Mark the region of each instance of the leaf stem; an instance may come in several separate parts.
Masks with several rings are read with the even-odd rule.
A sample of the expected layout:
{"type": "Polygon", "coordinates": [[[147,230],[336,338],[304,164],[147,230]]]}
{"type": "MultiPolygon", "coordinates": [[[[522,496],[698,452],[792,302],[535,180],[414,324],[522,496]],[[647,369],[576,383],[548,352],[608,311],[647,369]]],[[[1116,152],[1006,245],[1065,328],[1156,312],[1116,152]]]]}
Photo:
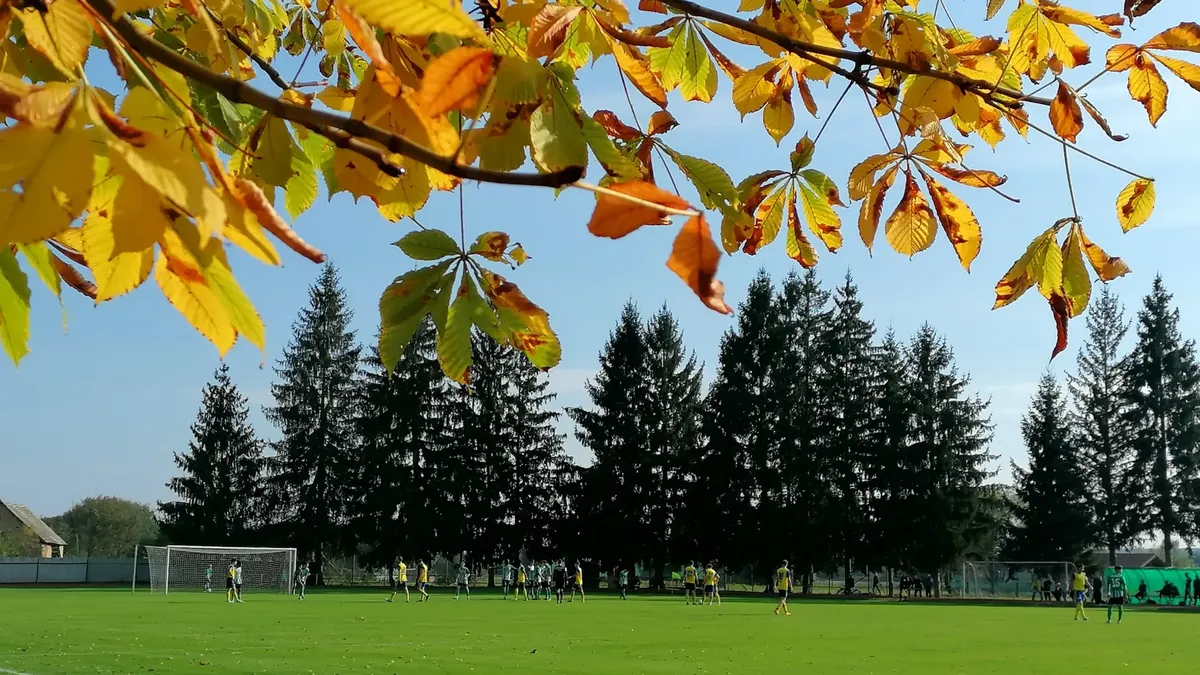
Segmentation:
{"type": "MultiPolygon", "coordinates": [[[[1068,148],[1104,165],[1122,172],[1135,178],[1154,181],[1154,179],[1137,173],[1106,160],[1099,157],[1073,144],[1063,144],[1068,148]]],[[[1056,142],[1062,142],[1063,139],[1037,126],[1031,122],[1026,121],[1026,124],[1031,128],[1056,142]]]]}
{"type": "Polygon", "coordinates": [[[645,207],[652,208],[671,215],[694,217],[701,215],[700,211],[680,209],[669,207],[603,187],[580,180],[568,185],[574,187],[609,196],[645,207]]]}
{"type": "Polygon", "coordinates": [[[848,82],[847,86],[837,100],[835,104],[828,114],[818,132],[813,140],[814,145],[818,141],[842,102],[855,83],[853,82],[848,82]]]}
{"type": "Polygon", "coordinates": [[[1060,139],[1062,143],[1064,164],[1067,185],[1072,207],[1075,220],[1079,221],[1079,216],[1073,184],[1069,160],[1069,155],[1067,149],[1068,145],[1065,139],[1060,139]]]}

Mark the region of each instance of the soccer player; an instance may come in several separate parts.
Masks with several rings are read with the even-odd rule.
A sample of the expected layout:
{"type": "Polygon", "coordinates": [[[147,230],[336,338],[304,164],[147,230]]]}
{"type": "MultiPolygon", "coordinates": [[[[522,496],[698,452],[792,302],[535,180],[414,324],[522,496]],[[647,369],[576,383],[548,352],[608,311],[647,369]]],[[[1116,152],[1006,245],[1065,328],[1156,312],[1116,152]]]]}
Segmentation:
{"type": "Polygon", "coordinates": [[[567,572],[563,561],[559,561],[553,572],[553,579],[555,595],[558,604],[562,604],[564,599],[564,588],[565,588],[567,572]]]}
{"type": "MultiPolygon", "coordinates": [[[[500,571],[502,579],[502,585],[503,599],[507,599],[510,589],[511,579],[511,575],[513,571],[513,566],[509,565],[508,561],[505,559],[500,567],[500,571]]],[[[518,567],[521,566],[518,560],[518,567]]]]}
{"type": "Polygon", "coordinates": [[[581,603],[585,602],[585,598],[583,586],[583,573],[581,565],[577,559],[575,567],[572,588],[571,602],[573,602],[576,592],[580,595],[581,603]]]}
{"type": "Polygon", "coordinates": [[[309,565],[306,561],[302,562],[297,572],[297,579],[298,599],[303,600],[305,596],[306,585],[309,574],[309,565]]]}
{"type": "Polygon", "coordinates": [[[626,568],[621,568],[619,576],[619,582],[621,597],[622,601],[627,599],[626,594],[629,582],[628,571],[626,568]]]}
{"type": "Polygon", "coordinates": [[[1078,620],[1082,617],[1083,621],[1088,621],[1084,607],[1086,596],[1088,581],[1080,566],[1077,571],[1072,580],[1072,593],[1076,608],[1074,620],[1078,620]]]}
{"type": "Polygon", "coordinates": [[[683,575],[683,584],[685,592],[685,604],[692,604],[696,599],[696,589],[697,573],[694,562],[690,561],[685,568],[683,575]]]}
{"type": "Polygon", "coordinates": [[[236,568],[237,559],[231,559],[228,569],[226,578],[227,600],[228,603],[234,603],[236,568]]]}
{"type": "Polygon", "coordinates": [[[460,564],[460,567],[458,571],[456,593],[454,598],[455,600],[459,599],[460,593],[465,592],[468,600],[470,599],[469,579],[470,573],[469,569],[464,564],[460,564]]]}
{"type": "Polygon", "coordinates": [[[235,562],[235,570],[234,585],[236,597],[236,602],[243,603],[242,594],[243,575],[240,560],[235,562]]]}
{"type": "MultiPolygon", "coordinates": [[[[713,578],[713,598],[715,598],[717,605],[720,606],[721,604],[721,598],[719,592],[719,588],[720,576],[718,572],[716,572],[714,567],[713,578]]],[[[712,602],[710,599],[710,607],[712,602]]]]}
{"type": "Polygon", "coordinates": [[[419,559],[418,564],[418,589],[422,595],[421,601],[427,602],[430,596],[427,589],[428,585],[428,567],[423,561],[419,559]]]}
{"type": "Polygon", "coordinates": [[[206,569],[205,573],[205,577],[204,592],[211,592],[211,583],[213,572],[213,568],[211,563],[209,563],[206,569]]]}
{"type": "MultiPolygon", "coordinates": [[[[715,589],[715,577],[716,573],[711,562],[705,568],[703,573],[704,591],[704,597],[708,598],[710,607],[712,605],[715,589]]],[[[700,604],[703,605],[703,597],[700,604]]]]}
{"type": "Polygon", "coordinates": [[[1113,607],[1117,607],[1118,617],[1118,625],[1123,621],[1123,606],[1125,603],[1127,595],[1127,590],[1126,583],[1123,577],[1123,571],[1121,566],[1117,565],[1114,569],[1114,573],[1108,580],[1107,585],[1108,595],[1107,624],[1112,622],[1113,607]]]}
{"type": "Polygon", "coordinates": [[[521,595],[524,595],[526,601],[528,601],[529,597],[526,590],[527,578],[527,574],[524,566],[518,565],[517,571],[516,588],[514,592],[514,601],[521,595]]]}
{"type": "Polygon", "coordinates": [[[397,557],[396,562],[397,573],[396,580],[396,587],[391,596],[386,600],[391,603],[396,596],[402,589],[405,594],[407,604],[410,600],[410,596],[407,584],[407,566],[401,557],[397,557]]]}
{"type": "Polygon", "coordinates": [[[548,561],[544,560],[538,568],[539,584],[541,587],[544,601],[550,601],[552,595],[551,591],[552,567],[548,561]]]}
{"type": "Polygon", "coordinates": [[[790,572],[787,560],[783,560],[780,567],[776,570],[775,577],[775,583],[778,596],[780,599],[778,605],[773,612],[778,615],[781,609],[785,612],[785,615],[790,616],[790,611],[788,610],[787,603],[788,592],[791,586],[790,572]]]}

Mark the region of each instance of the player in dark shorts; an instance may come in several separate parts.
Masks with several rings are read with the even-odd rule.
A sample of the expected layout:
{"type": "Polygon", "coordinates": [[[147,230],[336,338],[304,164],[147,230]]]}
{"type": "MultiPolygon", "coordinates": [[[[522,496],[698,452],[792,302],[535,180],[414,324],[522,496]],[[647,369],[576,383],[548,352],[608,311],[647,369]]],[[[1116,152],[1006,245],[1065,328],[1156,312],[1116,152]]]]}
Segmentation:
{"type": "Polygon", "coordinates": [[[556,599],[559,604],[563,604],[565,586],[567,581],[567,571],[564,563],[560,561],[555,567],[553,573],[553,582],[556,599]]]}

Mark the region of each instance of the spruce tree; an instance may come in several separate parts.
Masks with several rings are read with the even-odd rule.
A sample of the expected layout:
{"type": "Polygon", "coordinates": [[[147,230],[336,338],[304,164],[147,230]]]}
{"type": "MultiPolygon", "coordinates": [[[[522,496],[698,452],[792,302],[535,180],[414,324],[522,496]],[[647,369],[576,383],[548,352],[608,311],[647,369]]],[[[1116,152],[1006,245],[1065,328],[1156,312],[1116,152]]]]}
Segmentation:
{"type": "Polygon", "coordinates": [[[676,562],[705,552],[700,547],[701,531],[691,522],[692,536],[687,535],[690,503],[685,499],[684,491],[692,480],[689,463],[697,456],[701,442],[700,419],[703,409],[701,368],[693,355],[687,352],[677,321],[665,305],[648,321],[644,329],[647,348],[647,368],[645,372],[646,400],[647,463],[651,481],[648,520],[651,548],[648,561],[659,575],[668,560],[668,549],[673,542],[676,562]]]}
{"type": "Polygon", "coordinates": [[[973,543],[973,538],[991,527],[986,521],[989,512],[981,502],[983,482],[992,475],[986,466],[997,457],[988,452],[992,429],[985,402],[967,392],[970,379],[958,372],[952,350],[932,328],[926,325],[911,340],[906,353],[910,373],[909,396],[912,405],[913,421],[910,452],[914,465],[915,484],[910,487],[909,536],[904,561],[914,569],[930,572],[956,562],[973,543]]]}
{"type": "Polygon", "coordinates": [[[1080,451],[1072,444],[1070,418],[1061,388],[1053,376],[1047,373],[1042,376],[1029,408],[1021,422],[1022,435],[1028,455],[1028,468],[1021,468],[1014,461],[1012,468],[1015,480],[1015,494],[1011,504],[1014,521],[1010,531],[1004,556],[1010,559],[1037,561],[1080,560],[1093,541],[1093,525],[1087,499],[1087,483],[1080,469],[1080,451]]]}
{"type": "Polygon", "coordinates": [[[166,485],[178,496],[176,500],[158,503],[163,514],[162,531],[170,542],[198,545],[236,545],[244,542],[248,531],[261,524],[263,514],[263,467],[262,446],[248,420],[249,411],[248,402],[231,380],[228,365],[222,364],[216,371],[212,382],[204,387],[200,411],[191,427],[193,438],[186,453],[175,453],[174,461],[183,474],[172,478],[166,485]]]}
{"type": "Polygon", "coordinates": [[[319,581],[324,556],[348,549],[345,526],[353,509],[351,486],[357,481],[357,378],[361,351],[349,326],[352,316],[334,266],[326,263],[317,282],[309,290],[310,305],[302,310],[293,327],[293,334],[275,370],[278,381],[271,386],[275,404],[263,410],[269,420],[277,426],[282,438],[271,444],[274,454],[269,461],[271,487],[281,515],[282,532],[302,553],[314,559],[313,573],[319,581]]]}
{"type": "Polygon", "coordinates": [[[437,361],[435,349],[435,330],[428,318],[417,329],[390,375],[385,370],[376,348],[372,347],[362,359],[358,384],[358,403],[355,430],[361,440],[357,459],[361,467],[354,487],[358,497],[351,507],[353,530],[364,551],[363,560],[378,568],[389,566],[398,554],[408,560],[427,555],[436,548],[428,518],[433,487],[429,471],[430,459],[445,440],[446,380],[437,361]]]}
{"type": "Polygon", "coordinates": [[[1081,467],[1088,486],[1087,494],[1096,528],[1097,541],[1107,549],[1109,565],[1115,565],[1117,549],[1130,545],[1145,529],[1145,497],[1148,493],[1148,474],[1138,467],[1127,406],[1123,393],[1127,388],[1126,378],[1128,374],[1121,346],[1129,327],[1119,300],[1109,285],[1104,285],[1099,295],[1089,306],[1086,316],[1088,336],[1078,355],[1077,373],[1068,376],[1068,386],[1074,405],[1074,442],[1081,455],[1081,467]]]}
{"type": "Polygon", "coordinates": [[[646,556],[647,540],[645,536],[649,476],[645,470],[647,444],[644,420],[647,392],[645,376],[648,366],[648,354],[643,323],[636,306],[631,302],[626,304],[599,357],[599,372],[585,386],[591,402],[591,408],[571,407],[566,411],[575,423],[576,438],[594,455],[593,464],[586,473],[586,502],[593,511],[589,517],[594,530],[590,545],[598,556],[613,556],[616,562],[630,563],[643,560],[646,556]]]}
{"type": "Polygon", "coordinates": [[[857,296],[857,288],[848,273],[844,282],[834,293],[832,315],[823,334],[822,351],[825,362],[819,373],[819,384],[827,404],[818,408],[822,413],[817,421],[816,431],[824,440],[823,476],[832,492],[828,508],[824,514],[824,523],[827,528],[828,548],[843,569],[847,588],[851,583],[854,556],[866,552],[862,545],[867,530],[864,469],[869,461],[876,406],[871,394],[877,388],[877,375],[873,351],[874,326],[861,316],[863,305],[857,296]]]}
{"type": "Polygon", "coordinates": [[[1137,320],[1137,342],[1127,360],[1128,369],[1124,396],[1128,404],[1126,418],[1133,428],[1137,460],[1134,471],[1149,471],[1149,497],[1147,524],[1150,530],[1160,532],[1164,539],[1164,561],[1170,566],[1173,561],[1174,537],[1195,534],[1195,511],[1199,498],[1197,456],[1200,439],[1200,371],[1196,361],[1194,343],[1181,337],[1178,327],[1180,313],[1170,305],[1172,297],[1166,290],[1161,277],[1156,277],[1152,290],[1145,298],[1137,320]]]}
{"type": "Polygon", "coordinates": [[[920,478],[920,458],[915,455],[910,439],[913,420],[913,407],[910,397],[910,377],[903,344],[890,329],[874,352],[875,388],[869,392],[875,406],[864,465],[865,490],[868,507],[869,526],[866,541],[872,550],[871,566],[899,567],[903,559],[904,549],[910,538],[910,516],[905,513],[911,503],[912,491],[920,478]]]}

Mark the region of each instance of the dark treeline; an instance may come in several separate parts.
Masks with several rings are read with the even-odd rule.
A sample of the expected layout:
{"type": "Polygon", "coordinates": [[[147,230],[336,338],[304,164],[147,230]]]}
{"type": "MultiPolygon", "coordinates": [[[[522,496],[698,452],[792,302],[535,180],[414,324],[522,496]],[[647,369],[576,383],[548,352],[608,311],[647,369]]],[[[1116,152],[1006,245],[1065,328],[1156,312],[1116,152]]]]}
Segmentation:
{"type": "Polygon", "coordinates": [[[878,331],[865,317],[852,279],[825,289],[812,273],[789,275],[776,287],[764,272],[752,282],[734,325],[722,339],[713,380],[705,385],[699,364],[666,307],[646,319],[627,304],[599,357],[599,372],[586,384],[589,405],[564,411],[594,462],[581,467],[565,452],[549,378],[514,351],[477,339],[469,390],[442,377],[431,324],[420,325],[390,378],[373,348],[360,347],[335,270],[326,266],[278,364],[267,418],[278,428],[278,441],[260,442],[248,422],[249,408],[223,366],[206,388],[189,449],[175,457],[182,473],[169,484],[179,499],[161,505],[165,535],[182,544],[294,545],[319,568],[325,557],[351,554],[380,569],[396,557],[467,554],[472,563],[490,564],[519,556],[579,558],[597,570],[641,564],[655,585],[687,559],[720,560],[722,567],[765,572],[787,557],[807,588],[816,573],[880,568],[935,574],[969,559],[1066,559],[1095,543],[1120,547],[1154,529],[1188,533],[1187,490],[1176,449],[1190,431],[1177,426],[1179,404],[1165,401],[1132,380],[1117,409],[1119,428],[1084,419],[1107,407],[1104,363],[1166,358],[1147,346],[1120,357],[1108,342],[1096,346],[1099,318],[1115,300],[1102,298],[1089,320],[1093,332],[1070,387],[1078,411],[1067,413],[1064,396],[1048,383],[1024,422],[1032,466],[1017,470],[1017,497],[992,484],[988,404],[973,393],[947,342],[927,325],[908,338],[878,331]],[[1174,491],[1131,518],[1125,499],[1149,500],[1149,485],[1165,481],[1174,491]],[[1067,431],[1037,431],[1044,417],[1067,431]],[[1152,400],[1159,418],[1138,418],[1152,400]],[[1137,470],[1146,476],[1144,485],[1128,482],[1137,470]],[[1165,479],[1154,472],[1166,461],[1165,479]]]}

